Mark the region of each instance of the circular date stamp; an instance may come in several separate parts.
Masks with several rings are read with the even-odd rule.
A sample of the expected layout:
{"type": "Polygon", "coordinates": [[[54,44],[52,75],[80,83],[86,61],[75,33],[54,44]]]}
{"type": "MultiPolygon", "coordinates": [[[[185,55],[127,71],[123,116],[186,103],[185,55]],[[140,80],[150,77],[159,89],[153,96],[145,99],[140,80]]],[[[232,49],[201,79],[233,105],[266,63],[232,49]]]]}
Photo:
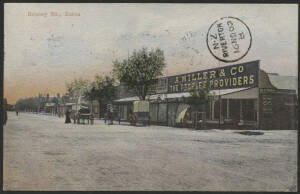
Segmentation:
{"type": "Polygon", "coordinates": [[[219,60],[227,63],[231,62],[235,62],[241,59],[246,56],[251,47],[252,38],[250,30],[246,24],[241,20],[237,18],[233,17],[223,17],[213,23],[210,27],[208,31],[206,40],[208,48],[210,52],[215,58],[219,60]]]}

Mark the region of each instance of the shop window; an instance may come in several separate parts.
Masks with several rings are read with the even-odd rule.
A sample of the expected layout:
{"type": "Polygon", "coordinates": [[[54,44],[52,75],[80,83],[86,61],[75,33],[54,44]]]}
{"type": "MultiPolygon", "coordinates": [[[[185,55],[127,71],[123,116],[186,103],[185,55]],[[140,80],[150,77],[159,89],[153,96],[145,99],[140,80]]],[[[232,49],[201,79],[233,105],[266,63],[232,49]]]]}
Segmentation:
{"type": "Polygon", "coordinates": [[[177,107],[180,105],[177,103],[169,103],[168,106],[168,125],[171,126],[175,126],[176,114],[177,107]]]}
{"type": "Polygon", "coordinates": [[[221,119],[227,118],[227,99],[221,99],[221,103],[220,105],[220,100],[215,101],[214,108],[214,118],[215,120],[219,120],[220,116],[220,112],[221,114],[221,119]]]}
{"type": "Polygon", "coordinates": [[[257,114],[256,108],[256,104],[254,99],[244,99],[246,100],[242,100],[243,107],[242,108],[243,116],[243,120],[248,121],[256,121],[256,112],[257,114]]]}
{"type": "Polygon", "coordinates": [[[158,114],[158,121],[161,122],[166,122],[167,120],[167,104],[165,103],[160,103],[158,109],[159,107],[158,114]]]}
{"type": "Polygon", "coordinates": [[[94,114],[97,114],[98,112],[98,106],[93,106],[94,110],[93,108],[94,112],[94,114]]]}
{"type": "Polygon", "coordinates": [[[210,102],[205,105],[206,106],[206,110],[203,112],[206,112],[206,118],[207,120],[211,120],[211,107],[210,109],[211,103],[210,102]]]}
{"type": "Polygon", "coordinates": [[[128,114],[127,105],[121,105],[120,107],[119,105],[119,110],[120,118],[124,120],[127,120],[128,118],[128,114]]]}
{"type": "Polygon", "coordinates": [[[218,99],[216,102],[215,100],[214,107],[214,119],[217,120],[220,118],[220,103],[218,102],[220,102],[218,99]]]}
{"type": "Polygon", "coordinates": [[[225,119],[227,118],[227,99],[222,99],[222,105],[221,110],[222,114],[222,118],[225,119]]]}
{"type": "Polygon", "coordinates": [[[230,99],[229,102],[229,119],[236,120],[240,120],[240,100],[238,99],[230,99]]]}
{"type": "Polygon", "coordinates": [[[150,121],[156,122],[157,120],[157,114],[158,108],[158,104],[154,103],[151,103],[150,106],[150,114],[149,112],[150,117],[150,121]]]}
{"type": "Polygon", "coordinates": [[[126,104],[123,108],[123,119],[126,120],[128,119],[128,112],[126,104]]]}

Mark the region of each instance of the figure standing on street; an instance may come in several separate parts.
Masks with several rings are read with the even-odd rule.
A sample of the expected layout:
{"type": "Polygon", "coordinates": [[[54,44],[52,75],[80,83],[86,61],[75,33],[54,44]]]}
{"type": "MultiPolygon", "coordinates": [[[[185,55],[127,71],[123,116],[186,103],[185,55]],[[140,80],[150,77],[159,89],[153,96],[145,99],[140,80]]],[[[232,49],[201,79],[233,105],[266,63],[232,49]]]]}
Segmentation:
{"type": "Polygon", "coordinates": [[[66,118],[65,123],[71,123],[70,114],[70,110],[67,110],[66,113],[66,118]]]}
{"type": "Polygon", "coordinates": [[[73,123],[76,124],[76,115],[73,111],[72,113],[73,123]]]}
{"type": "Polygon", "coordinates": [[[16,109],[16,116],[18,116],[18,111],[16,109]]]}

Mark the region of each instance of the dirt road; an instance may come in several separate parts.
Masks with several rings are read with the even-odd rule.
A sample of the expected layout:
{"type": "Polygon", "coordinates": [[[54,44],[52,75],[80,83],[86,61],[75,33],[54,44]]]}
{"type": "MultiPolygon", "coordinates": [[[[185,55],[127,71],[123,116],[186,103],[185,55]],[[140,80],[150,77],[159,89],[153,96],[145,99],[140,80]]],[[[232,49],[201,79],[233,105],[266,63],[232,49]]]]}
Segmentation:
{"type": "Polygon", "coordinates": [[[245,135],[237,133],[233,130],[206,130],[200,131],[157,126],[143,127],[135,127],[123,125],[105,125],[103,121],[95,121],[95,125],[84,125],[64,124],[64,119],[50,116],[20,113],[18,117],[13,113],[8,113],[8,119],[7,124],[4,128],[4,178],[3,182],[4,190],[130,190],[175,190],[214,191],[297,191],[297,131],[261,131],[262,135],[245,135]]]}

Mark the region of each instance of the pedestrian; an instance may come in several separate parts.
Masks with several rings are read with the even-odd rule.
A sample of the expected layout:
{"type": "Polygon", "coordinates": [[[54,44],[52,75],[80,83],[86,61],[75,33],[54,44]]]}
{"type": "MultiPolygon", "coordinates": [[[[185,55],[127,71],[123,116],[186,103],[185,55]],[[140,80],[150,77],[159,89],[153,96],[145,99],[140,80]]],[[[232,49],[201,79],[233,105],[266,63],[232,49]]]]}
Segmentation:
{"type": "Polygon", "coordinates": [[[70,110],[67,110],[66,113],[66,118],[65,123],[71,123],[70,114],[70,110]]]}
{"type": "Polygon", "coordinates": [[[75,125],[76,123],[76,115],[74,111],[72,111],[73,116],[72,114],[73,122],[75,125]]]}
{"type": "Polygon", "coordinates": [[[95,114],[91,113],[90,118],[90,124],[93,125],[94,123],[94,115],[95,114]]]}
{"type": "Polygon", "coordinates": [[[16,116],[18,116],[18,110],[16,110],[16,116]]]}

